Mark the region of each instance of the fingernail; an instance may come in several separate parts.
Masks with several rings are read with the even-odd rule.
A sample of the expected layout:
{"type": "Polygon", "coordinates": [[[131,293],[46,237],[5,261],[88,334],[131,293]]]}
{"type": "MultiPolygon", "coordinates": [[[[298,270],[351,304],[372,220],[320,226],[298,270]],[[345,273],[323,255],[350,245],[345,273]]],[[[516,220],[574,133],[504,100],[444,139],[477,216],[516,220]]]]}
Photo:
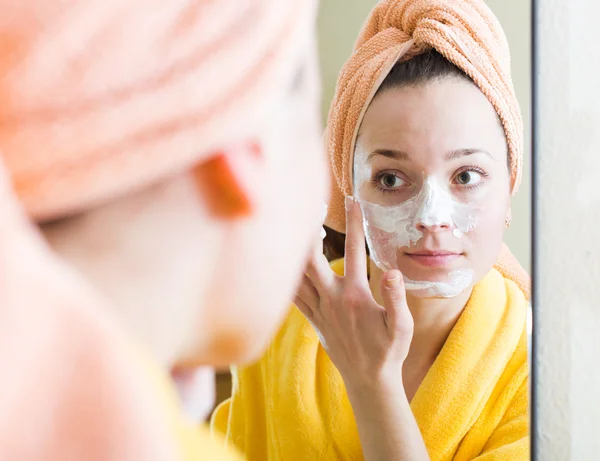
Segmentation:
{"type": "Polygon", "coordinates": [[[348,212],[352,210],[354,205],[355,201],[354,197],[350,196],[346,196],[345,201],[345,208],[348,212]]]}
{"type": "Polygon", "coordinates": [[[400,283],[401,276],[400,275],[396,275],[398,276],[392,278],[386,279],[385,284],[387,288],[395,288],[399,287],[400,283]]]}

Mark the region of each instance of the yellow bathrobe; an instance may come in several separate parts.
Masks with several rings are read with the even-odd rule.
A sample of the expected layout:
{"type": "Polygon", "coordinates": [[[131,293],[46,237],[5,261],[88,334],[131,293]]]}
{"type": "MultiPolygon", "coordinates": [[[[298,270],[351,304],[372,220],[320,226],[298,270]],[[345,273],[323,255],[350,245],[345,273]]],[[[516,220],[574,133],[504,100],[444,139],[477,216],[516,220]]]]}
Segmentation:
{"type": "MultiPolygon", "coordinates": [[[[464,311],[414,397],[411,406],[432,460],[529,461],[528,406],[528,375],[526,327],[527,301],[520,289],[494,269],[476,286],[464,311]]],[[[250,461],[309,461],[363,460],[359,438],[352,410],[341,377],[321,346],[313,329],[298,310],[294,308],[263,358],[253,366],[233,370],[233,395],[214,411],[212,429],[225,433],[227,442],[239,448],[250,461]]],[[[331,265],[337,273],[343,273],[343,260],[331,265]]]]}

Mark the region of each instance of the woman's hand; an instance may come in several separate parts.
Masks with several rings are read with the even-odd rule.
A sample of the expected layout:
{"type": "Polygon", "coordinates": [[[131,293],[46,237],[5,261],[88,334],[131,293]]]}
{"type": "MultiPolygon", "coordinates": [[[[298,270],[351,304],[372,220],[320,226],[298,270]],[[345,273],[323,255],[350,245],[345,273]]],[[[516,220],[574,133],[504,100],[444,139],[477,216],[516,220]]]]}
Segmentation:
{"type": "Polygon", "coordinates": [[[395,270],[389,271],[383,275],[381,285],[383,307],[376,302],[370,290],[367,278],[367,261],[361,208],[355,200],[346,199],[346,218],[345,277],[338,277],[330,268],[322,252],[313,255],[295,300],[297,306],[316,329],[323,346],[344,380],[356,421],[365,461],[396,460],[426,461],[430,459],[403,388],[402,367],[408,353],[413,334],[414,323],[406,302],[404,285],[401,272],[395,270]]]}
{"type": "Polygon", "coordinates": [[[336,276],[320,250],[310,260],[307,271],[298,290],[295,303],[316,330],[323,346],[347,385],[360,386],[380,380],[392,379],[399,385],[402,381],[402,366],[408,353],[413,334],[413,320],[406,302],[402,274],[396,270],[389,271],[383,275],[381,288],[383,307],[376,302],[370,290],[367,275],[367,260],[361,207],[353,198],[346,198],[346,214],[345,277],[336,276]]]}

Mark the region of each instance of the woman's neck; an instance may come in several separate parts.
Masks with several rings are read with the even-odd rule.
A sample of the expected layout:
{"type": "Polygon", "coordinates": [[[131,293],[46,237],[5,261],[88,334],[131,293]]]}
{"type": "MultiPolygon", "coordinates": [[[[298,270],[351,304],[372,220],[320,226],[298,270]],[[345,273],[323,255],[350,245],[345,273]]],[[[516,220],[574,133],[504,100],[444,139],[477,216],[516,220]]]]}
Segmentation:
{"type": "MultiPolygon", "coordinates": [[[[412,363],[421,364],[425,362],[433,362],[439,353],[454,326],[462,313],[471,294],[471,290],[467,290],[455,298],[420,298],[412,296],[407,292],[407,304],[414,321],[414,333],[409,354],[405,363],[412,363]]],[[[383,300],[381,294],[381,280],[384,272],[369,260],[370,272],[370,288],[375,300],[383,306],[383,300]]]]}

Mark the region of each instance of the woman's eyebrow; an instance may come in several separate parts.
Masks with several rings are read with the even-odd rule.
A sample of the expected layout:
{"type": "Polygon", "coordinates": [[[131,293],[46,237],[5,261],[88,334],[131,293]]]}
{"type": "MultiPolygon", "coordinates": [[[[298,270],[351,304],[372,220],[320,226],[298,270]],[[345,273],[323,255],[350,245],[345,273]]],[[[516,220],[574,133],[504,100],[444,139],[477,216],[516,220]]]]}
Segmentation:
{"type": "Polygon", "coordinates": [[[368,156],[367,161],[370,161],[374,157],[378,155],[398,160],[406,161],[410,161],[410,156],[407,152],[397,150],[389,149],[376,149],[368,156]]]}
{"type": "Polygon", "coordinates": [[[454,160],[458,158],[475,154],[485,154],[489,156],[493,160],[495,160],[493,156],[487,151],[483,149],[477,148],[460,148],[462,149],[457,149],[450,152],[446,155],[446,161],[454,160]]]}

